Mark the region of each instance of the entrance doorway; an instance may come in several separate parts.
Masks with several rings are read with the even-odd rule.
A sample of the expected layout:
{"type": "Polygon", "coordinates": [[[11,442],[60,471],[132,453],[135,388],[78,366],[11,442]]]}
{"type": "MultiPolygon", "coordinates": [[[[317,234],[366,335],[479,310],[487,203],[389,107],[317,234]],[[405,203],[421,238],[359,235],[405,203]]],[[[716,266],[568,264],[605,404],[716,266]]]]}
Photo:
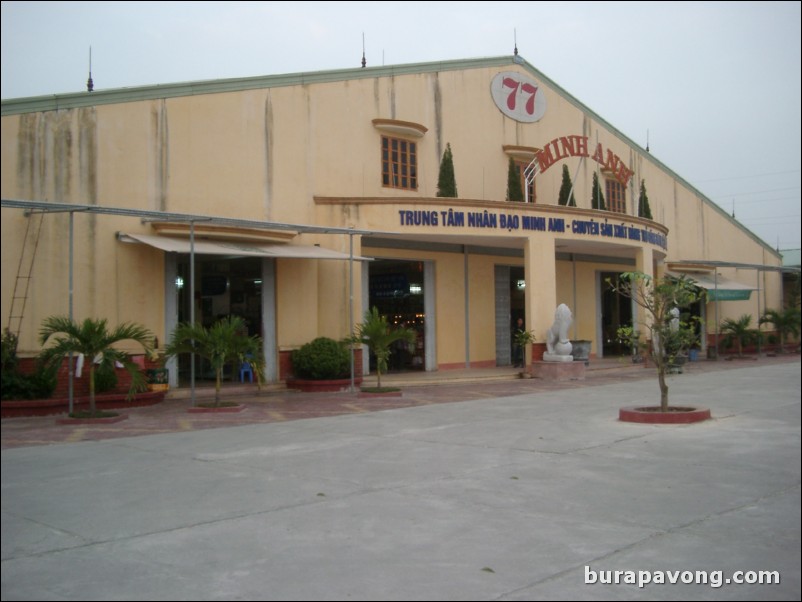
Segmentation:
{"type": "Polygon", "coordinates": [[[617,331],[620,326],[628,326],[632,324],[632,309],[631,300],[615,292],[612,285],[618,286],[621,274],[617,272],[600,272],[601,288],[601,323],[602,357],[621,355],[627,355],[631,352],[626,345],[618,340],[617,331]]]}
{"type": "MultiPolygon", "coordinates": [[[[195,255],[195,290],[190,292],[190,256],[179,256],[177,267],[176,288],[179,323],[191,321],[191,303],[195,303],[195,322],[208,328],[221,318],[232,315],[240,317],[245,321],[248,336],[262,335],[262,259],[257,257],[235,258],[195,255]]],[[[178,370],[179,382],[186,382],[190,377],[190,355],[182,354],[178,359],[178,370]]],[[[198,379],[206,379],[211,373],[206,361],[195,355],[195,374],[198,379]]],[[[229,366],[223,376],[233,379],[235,375],[229,366]]]]}
{"type": "MultiPolygon", "coordinates": [[[[418,370],[424,370],[426,365],[424,286],[424,263],[419,261],[376,259],[368,265],[369,273],[369,308],[377,307],[380,315],[384,315],[391,327],[404,327],[412,329],[416,332],[416,340],[411,346],[400,341],[393,345],[388,367],[391,372],[418,370]]],[[[375,357],[370,357],[370,371],[375,370],[375,357]]]]}
{"type": "Polygon", "coordinates": [[[519,317],[526,323],[525,298],[525,271],[523,266],[513,266],[495,265],[495,312],[496,342],[496,366],[507,366],[512,365],[515,359],[515,348],[512,334],[516,327],[519,317]]]}

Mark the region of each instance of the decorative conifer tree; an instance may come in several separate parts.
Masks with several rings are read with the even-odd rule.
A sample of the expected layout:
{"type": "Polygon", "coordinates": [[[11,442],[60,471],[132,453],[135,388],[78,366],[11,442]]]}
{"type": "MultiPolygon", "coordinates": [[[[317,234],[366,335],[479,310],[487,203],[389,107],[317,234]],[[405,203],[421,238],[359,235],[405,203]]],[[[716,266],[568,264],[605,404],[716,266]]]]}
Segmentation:
{"type": "Polygon", "coordinates": [[[524,198],[519,171],[512,157],[510,157],[508,171],[508,181],[506,199],[508,201],[524,202],[524,198]]]}
{"type": "Polygon", "coordinates": [[[567,165],[563,165],[562,174],[562,184],[559,192],[558,205],[576,207],[575,199],[572,188],[572,183],[567,165]],[[570,193],[570,199],[568,198],[570,193]]]}
{"type": "Polygon", "coordinates": [[[645,186],[645,180],[642,180],[640,190],[638,205],[638,216],[643,217],[649,219],[653,219],[645,186]]]}
{"type": "Polygon", "coordinates": [[[458,195],[454,169],[452,152],[450,147],[450,143],[448,143],[443,155],[439,171],[437,197],[452,197],[456,198],[458,195]]]}
{"type": "Polygon", "coordinates": [[[592,192],[592,196],[591,203],[592,209],[606,210],[606,205],[603,193],[600,186],[597,174],[596,172],[593,173],[592,192]]]}

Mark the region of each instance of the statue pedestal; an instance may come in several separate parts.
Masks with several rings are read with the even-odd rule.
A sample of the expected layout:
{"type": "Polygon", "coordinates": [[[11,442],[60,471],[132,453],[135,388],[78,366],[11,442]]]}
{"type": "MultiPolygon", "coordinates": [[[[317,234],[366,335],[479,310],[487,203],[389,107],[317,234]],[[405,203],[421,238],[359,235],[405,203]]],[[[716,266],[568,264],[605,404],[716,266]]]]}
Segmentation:
{"type": "Polygon", "coordinates": [[[547,380],[584,380],[585,376],[585,366],[583,362],[573,362],[571,356],[561,356],[570,358],[566,361],[540,361],[532,363],[532,375],[536,378],[541,378],[547,380]]]}
{"type": "Polygon", "coordinates": [[[562,355],[545,352],[543,355],[543,362],[573,362],[574,359],[572,355],[562,355]]]}

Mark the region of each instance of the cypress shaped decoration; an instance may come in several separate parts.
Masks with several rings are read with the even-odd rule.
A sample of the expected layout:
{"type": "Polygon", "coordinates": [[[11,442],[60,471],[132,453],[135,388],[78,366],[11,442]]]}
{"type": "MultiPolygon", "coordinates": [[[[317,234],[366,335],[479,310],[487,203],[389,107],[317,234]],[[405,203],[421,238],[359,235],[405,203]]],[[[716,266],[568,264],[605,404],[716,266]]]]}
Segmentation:
{"type": "Polygon", "coordinates": [[[450,143],[448,143],[441,162],[439,171],[437,197],[452,197],[456,198],[458,195],[454,169],[452,152],[450,147],[450,143]]]}
{"type": "Polygon", "coordinates": [[[638,216],[643,217],[649,219],[653,219],[651,211],[648,197],[645,186],[645,180],[641,181],[638,209],[638,216]]]}
{"type": "Polygon", "coordinates": [[[591,203],[592,209],[606,210],[606,205],[603,193],[600,186],[597,173],[595,171],[593,174],[592,191],[592,196],[591,203]]]}
{"type": "Polygon", "coordinates": [[[508,171],[508,181],[506,197],[507,201],[523,202],[524,198],[519,171],[512,157],[510,157],[508,171]]]}
{"type": "Polygon", "coordinates": [[[567,165],[563,165],[562,172],[562,184],[559,192],[558,205],[576,207],[575,199],[572,188],[572,183],[567,165]],[[570,193],[570,199],[568,198],[570,193]]]}

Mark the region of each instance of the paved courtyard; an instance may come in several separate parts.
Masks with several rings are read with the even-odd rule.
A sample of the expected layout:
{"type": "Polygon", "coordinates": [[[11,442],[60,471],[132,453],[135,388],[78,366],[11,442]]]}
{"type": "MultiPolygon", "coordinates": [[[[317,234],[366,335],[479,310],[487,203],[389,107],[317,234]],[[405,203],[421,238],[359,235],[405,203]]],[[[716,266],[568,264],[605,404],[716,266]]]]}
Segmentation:
{"type": "Polygon", "coordinates": [[[714,420],[687,426],[654,426],[617,422],[620,406],[653,403],[658,394],[654,373],[610,370],[569,384],[515,380],[410,385],[396,400],[361,399],[350,393],[314,396],[277,392],[242,398],[248,409],[238,415],[197,418],[186,413],[185,399],[130,411],[128,421],[102,427],[58,427],[53,417],[2,420],[2,600],[188,599],[319,600],[571,600],[575,599],[800,600],[800,360],[796,356],[744,362],[701,362],[670,380],[672,404],[710,406],[714,420]],[[779,584],[737,583],[777,578],[779,584]]]}

